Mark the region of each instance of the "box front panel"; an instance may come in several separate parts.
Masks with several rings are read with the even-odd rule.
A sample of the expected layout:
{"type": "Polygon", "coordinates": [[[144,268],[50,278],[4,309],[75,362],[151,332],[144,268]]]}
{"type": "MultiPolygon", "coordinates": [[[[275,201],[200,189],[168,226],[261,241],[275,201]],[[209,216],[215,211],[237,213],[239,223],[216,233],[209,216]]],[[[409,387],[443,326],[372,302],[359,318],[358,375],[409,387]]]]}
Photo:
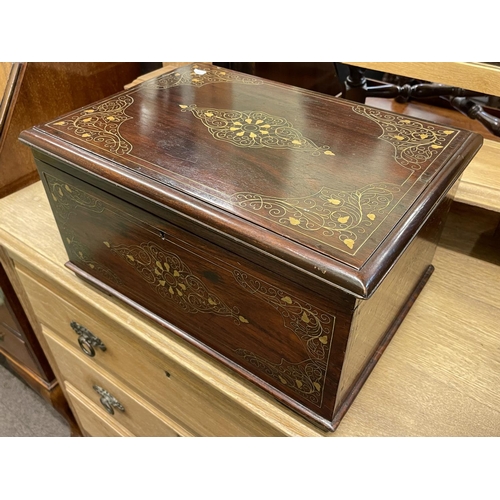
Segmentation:
{"type": "Polygon", "coordinates": [[[198,237],[75,178],[39,162],[39,169],[67,251],[72,263],[101,282],[185,332],[185,338],[214,355],[286,403],[310,417],[331,420],[351,315],[344,295],[333,290],[331,297],[325,298],[295,283],[290,282],[198,237]]]}

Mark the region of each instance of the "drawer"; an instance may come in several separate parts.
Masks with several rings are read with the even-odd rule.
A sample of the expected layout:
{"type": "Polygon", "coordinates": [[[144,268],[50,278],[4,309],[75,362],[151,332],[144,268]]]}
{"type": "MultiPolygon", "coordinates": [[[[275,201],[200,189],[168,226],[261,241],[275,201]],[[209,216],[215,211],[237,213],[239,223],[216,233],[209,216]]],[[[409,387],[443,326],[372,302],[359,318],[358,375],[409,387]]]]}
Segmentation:
{"type": "Polygon", "coordinates": [[[66,382],[65,386],[68,399],[75,413],[78,417],[79,423],[84,435],[92,437],[127,437],[134,436],[127,429],[114,422],[91,401],[82,394],[70,384],[66,382]]]}
{"type": "MultiPolygon", "coordinates": [[[[79,337],[70,325],[77,322],[105,345],[105,352],[95,346],[93,357],[85,356],[87,362],[112,374],[128,385],[132,386],[151,403],[173,418],[179,425],[178,433],[185,435],[195,434],[206,436],[282,436],[281,432],[245,408],[206,383],[184,367],[164,350],[158,350],[140,340],[126,327],[127,319],[125,311],[122,326],[108,317],[98,316],[92,306],[75,296],[68,295],[65,297],[75,301],[75,305],[61,298],[40,283],[26,270],[18,265],[18,273],[36,314],[41,323],[47,326],[76,351],[80,352],[79,337]]],[[[143,333],[149,328],[144,324],[143,333]]]]}
{"type": "Polygon", "coordinates": [[[0,352],[2,350],[16,359],[25,367],[37,374],[39,374],[39,368],[32,357],[27,345],[24,341],[3,325],[0,325],[0,352]]]}
{"type": "Polygon", "coordinates": [[[158,411],[150,407],[138,396],[107,374],[88,363],[83,354],[73,353],[68,349],[47,329],[43,327],[43,332],[63,378],[64,385],[69,384],[74,387],[87,398],[106,410],[118,424],[126,428],[136,436],[159,436],[170,437],[177,436],[177,434],[158,411]]]}

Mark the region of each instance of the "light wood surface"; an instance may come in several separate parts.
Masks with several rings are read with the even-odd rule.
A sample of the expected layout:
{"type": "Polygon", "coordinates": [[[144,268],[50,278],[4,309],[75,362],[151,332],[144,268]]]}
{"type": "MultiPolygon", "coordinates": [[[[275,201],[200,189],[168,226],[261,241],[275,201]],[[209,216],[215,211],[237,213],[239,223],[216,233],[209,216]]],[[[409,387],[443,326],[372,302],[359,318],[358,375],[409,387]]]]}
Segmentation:
{"type": "Polygon", "coordinates": [[[98,405],[100,396],[92,387],[97,386],[109,392],[125,409],[124,411],[114,410],[113,420],[129,430],[136,435],[143,436],[156,436],[173,437],[177,435],[170,425],[159,412],[147,404],[137,395],[124,387],[115,379],[110,377],[104,372],[92,365],[81,355],[66,348],[53,332],[44,327],[44,333],[52,353],[61,371],[65,384],[69,383],[87,398],[98,405]]]}
{"type": "Polygon", "coordinates": [[[500,67],[483,63],[467,62],[347,62],[346,64],[358,66],[364,68],[408,77],[423,80],[455,86],[470,90],[492,95],[500,96],[500,67]]]}
{"type": "Polygon", "coordinates": [[[457,189],[456,200],[461,202],[495,211],[500,212],[500,142],[485,139],[483,146],[466,170],[463,175],[457,189]]]}
{"type": "MultiPolygon", "coordinates": [[[[500,373],[497,354],[500,349],[498,330],[500,315],[500,274],[499,241],[493,235],[500,218],[499,214],[457,204],[449,219],[434,261],[436,269],[434,273],[335,433],[324,433],[276,402],[270,397],[208,357],[121,304],[116,300],[110,299],[75,277],[63,265],[67,259],[41,184],[38,183],[0,201],[0,242],[18,264],[52,284],[52,290],[62,297],[79,296],[94,304],[95,315],[108,317],[134,331],[138,340],[169,354],[183,368],[223,395],[227,403],[227,411],[236,421],[241,415],[254,417],[254,435],[331,436],[500,436],[500,373]]],[[[199,418],[218,420],[207,408],[198,408],[199,418]]]]}
{"type": "Polygon", "coordinates": [[[124,89],[128,89],[133,87],[150,79],[161,75],[169,72],[180,67],[185,66],[191,64],[191,62],[162,62],[162,67],[158,69],[148,73],[144,75],[141,75],[132,82],[124,86],[124,89]]]}
{"type": "Polygon", "coordinates": [[[79,417],[81,427],[86,436],[93,437],[131,437],[134,435],[124,427],[114,421],[94,404],[94,403],[84,396],[70,384],[66,382],[66,392],[72,405],[79,417]]]}
{"type": "Polygon", "coordinates": [[[0,62],[0,102],[2,101],[9,77],[12,66],[12,63],[8,62],[0,62]]]}
{"type": "Polygon", "coordinates": [[[40,283],[25,267],[17,264],[18,273],[37,316],[41,323],[47,326],[79,354],[78,337],[70,326],[70,322],[75,321],[85,327],[100,339],[106,347],[104,353],[96,348],[96,356],[85,360],[93,365],[103,369],[146,397],[149,402],[159,407],[171,419],[170,424],[180,435],[254,435],[258,433],[265,435],[281,434],[263,422],[255,426],[255,416],[243,408],[237,408],[222,394],[184,367],[175,359],[158,349],[158,343],[154,348],[149,344],[138,341],[134,330],[129,327],[128,321],[122,321],[123,317],[117,318],[121,323],[117,321],[111,316],[97,314],[94,305],[83,297],[71,296],[74,305],[62,299],[48,288],[40,283]],[[211,419],[204,419],[203,408],[210,407],[211,419]]]}

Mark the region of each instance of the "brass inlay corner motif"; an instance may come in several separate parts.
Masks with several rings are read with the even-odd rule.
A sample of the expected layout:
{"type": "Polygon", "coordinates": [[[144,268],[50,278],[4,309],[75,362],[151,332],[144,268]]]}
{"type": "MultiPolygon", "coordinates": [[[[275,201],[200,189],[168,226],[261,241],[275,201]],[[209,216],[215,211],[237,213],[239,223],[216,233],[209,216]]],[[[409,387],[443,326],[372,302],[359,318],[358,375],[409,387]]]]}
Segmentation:
{"type": "Polygon", "coordinates": [[[413,119],[359,105],[352,108],[358,114],[366,117],[378,124],[384,132],[379,138],[395,146],[395,161],[403,167],[413,170],[419,170],[422,164],[438,156],[445,146],[450,143],[456,135],[457,131],[436,125],[425,124],[413,119]]]}
{"type": "Polygon", "coordinates": [[[284,118],[275,116],[259,111],[222,110],[213,108],[199,108],[195,105],[179,105],[183,112],[189,111],[205,125],[214,139],[230,143],[240,148],[263,148],[297,150],[311,153],[315,155],[325,154],[331,156],[335,156],[328,146],[319,147],[311,140],[303,136],[301,132],[294,128],[292,124],[284,118]]]}
{"type": "Polygon", "coordinates": [[[210,313],[222,316],[232,317],[235,323],[239,325],[250,322],[245,317],[241,315],[236,307],[230,308],[215,294],[210,291],[198,277],[193,274],[188,266],[176,255],[161,248],[152,242],[146,242],[139,245],[113,245],[105,240],[104,245],[135,269],[139,274],[153,289],[159,296],[173,301],[183,310],[188,313],[210,313]]]}
{"type": "Polygon", "coordinates": [[[122,282],[118,276],[112,271],[92,258],[90,249],[80,241],[75,235],[73,231],[66,228],[64,228],[61,232],[67,248],[69,256],[78,260],[89,268],[91,272],[97,272],[113,282],[120,285],[122,282]]]}
{"type": "Polygon", "coordinates": [[[238,284],[247,291],[270,305],[279,312],[284,321],[284,326],[292,331],[303,344],[311,359],[321,367],[326,369],[326,362],[328,355],[330,341],[335,319],[332,315],[318,311],[314,306],[287,294],[282,290],[236,269],[233,275],[238,284]]]}
{"type": "Polygon", "coordinates": [[[125,110],[134,102],[133,98],[127,95],[122,95],[107,101],[96,106],[92,106],[77,114],[65,119],[50,123],[49,125],[57,129],[67,132],[110,152],[118,155],[122,155],[128,153],[132,150],[132,145],[122,137],[119,130],[122,123],[132,118],[125,113],[125,110]]]}
{"type": "MultiPolygon", "coordinates": [[[[353,250],[369,236],[369,228],[378,222],[378,219],[387,214],[394,200],[394,195],[400,192],[401,188],[395,184],[383,183],[375,183],[353,191],[342,191],[324,187],[316,193],[307,197],[285,199],[266,196],[254,193],[236,193],[231,197],[231,201],[240,208],[253,212],[266,219],[304,234],[316,231],[322,239],[336,237],[341,245],[340,248],[353,250]]],[[[328,241],[329,245],[337,248],[335,241],[328,241]]]]}
{"type": "Polygon", "coordinates": [[[280,364],[275,364],[249,351],[237,348],[236,353],[293,391],[297,392],[317,406],[321,406],[328,360],[335,322],[335,316],[321,311],[306,302],[291,296],[282,290],[278,288],[240,271],[236,270],[233,275],[239,285],[256,297],[270,305],[279,312],[283,319],[285,327],[293,332],[301,342],[310,358],[298,363],[291,363],[283,358],[280,364]]]}
{"type": "Polygon", "coordinates": [[[220,68],[209,68],[197,65],[190,67],[184,67],[157,78],[146,84],[150,87],[161,89],[166,89],[179,86],[187,85],[197,87],[201,87],[208,84],[223,83],[236,83],[254,85],[261,85],[264,83],[257,78],[230,72],[220,68]]]}
{"type": "Polygon", "coordinates": [[[54,207],[57,214],[62,218],[66,220],[78,208],[84,208],[99,213],[103,212],[105,207],[102,202],[93,196],[78,188],[56,178],[49,174],[44,173],[48,185],[50,196],[55,203],[54,207]]]}
{"type": "Polygon", "coordinates": [[[279,364],[273,363],[251,352],[244,349],[237,349],[235,353],[250,363],[250,364],[295,392],[299,392],[301,396],[317,406],[321,407],[323,390],[322,386],[325,376],[325,372],[320,369],[317,365],[309,360],[298,363],[291,363],[283,358],[279,364]]]}

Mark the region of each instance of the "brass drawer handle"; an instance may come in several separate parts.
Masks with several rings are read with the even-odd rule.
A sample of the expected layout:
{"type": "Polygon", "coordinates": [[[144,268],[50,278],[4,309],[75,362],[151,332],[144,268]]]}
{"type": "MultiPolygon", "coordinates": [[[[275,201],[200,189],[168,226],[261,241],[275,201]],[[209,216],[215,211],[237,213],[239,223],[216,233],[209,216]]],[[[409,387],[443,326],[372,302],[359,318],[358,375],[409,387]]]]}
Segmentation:
{"type": "Polygon", "coordinates": [[[114,415],[114,408],[116,408],[123,413],[125,410],[121,403],[108,392],[102,388],[94,384],[93,389],[101,396],[100,401],[102,405],[109,414],[114,415]]]}
{"type": "Polygon", "coordinates": [[[93,335],[90,331],[81,325],[75,322],[71,322],[70,325],[71,327],[79,337],[78,342],[82,351],[89,357],[95,357],[95,351],[94,347],[98,347],[102,352],[106,351],[106,347],[102,341],[97,337],[93,335]]]}

